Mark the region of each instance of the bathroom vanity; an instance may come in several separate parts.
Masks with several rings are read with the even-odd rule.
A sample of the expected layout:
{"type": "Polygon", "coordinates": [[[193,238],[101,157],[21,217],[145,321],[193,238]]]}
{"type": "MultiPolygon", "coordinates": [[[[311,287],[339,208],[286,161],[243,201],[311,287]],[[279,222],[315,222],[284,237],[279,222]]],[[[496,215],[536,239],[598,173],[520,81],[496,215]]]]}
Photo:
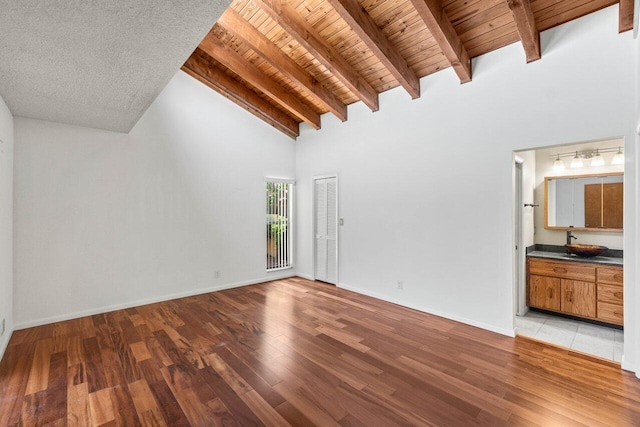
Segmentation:
{"type": "Polygon", "coordinates": [[[622,258],[607,257],[581,258],[556,252],[534,251],[527,255],[527,305],[533,307],[612,324],[623,326],[623,275],[622,258]]]}
{"type": "MultiPolygon", "coordinates": [[[[531,307],[620,326],[623,326],[623,257],[622,250],[609,249],[603,246],[583,244],[572,233],[577,231],[596,234],[601,232],[614,233],[623,233],[623,210],[624,172],[605,172],[599,174],[583,175],[549,176],[544,178],[544,229],[566,232],[566,246],[537,244],[527,249],[526,262],[526,304],[531,307]],[[580,256],[570,254],[566,251],[575,247],[584,252],[576,251],[580,256]]],[[[581,240],[588,234],[581,234],[581,240]]]]}

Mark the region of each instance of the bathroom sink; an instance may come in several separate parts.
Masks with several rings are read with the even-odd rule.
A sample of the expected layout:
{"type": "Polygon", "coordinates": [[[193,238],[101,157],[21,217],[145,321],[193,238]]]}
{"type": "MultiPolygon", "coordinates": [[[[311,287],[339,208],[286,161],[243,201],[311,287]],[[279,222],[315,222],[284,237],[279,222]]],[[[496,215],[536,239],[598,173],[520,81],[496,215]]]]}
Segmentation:
{"type": "Polygon", "coordinates": [[[608,248],[604,246],[583,244],[566,244],[565,247],[573,254],[583,257],[594,257],[602,254],[608,248]]]}

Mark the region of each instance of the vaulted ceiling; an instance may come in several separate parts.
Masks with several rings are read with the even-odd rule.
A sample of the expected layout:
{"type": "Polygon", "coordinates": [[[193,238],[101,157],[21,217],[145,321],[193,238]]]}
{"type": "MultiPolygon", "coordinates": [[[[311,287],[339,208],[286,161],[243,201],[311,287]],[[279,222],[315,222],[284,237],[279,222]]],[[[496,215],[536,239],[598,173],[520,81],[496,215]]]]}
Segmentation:
{"type": "Polygon", "coordinates": [[[144,0],[93,1],[79,0],[51,1],[45,0],[0,0],[0,93],[13,115],[92,127],[128,133],[141,116],[174,75],[215,21],[230,4],[230,0],[174,0],[170,1],[144,0]]]}
{"type": "Polygon", "coordinates": [[[304,122],[317,129],[321,126],[321,114],[330,112],[343,121],[347,120],[347,105],[360,101],[373,111],[378,110],[378,93],[401,85],[410,99],[421,97],[419,78],[450,67],[463,84],[474,78],[470,59],[515,42],[521,42],[526,62],[539,60],[541,55],[539,32],[615,4],[619,2],[619,32],[633,28],[633,0],[290,0],[234,0],[183,66],[183,70],[294,139],[299,135],[299,123],[304,122]]]}

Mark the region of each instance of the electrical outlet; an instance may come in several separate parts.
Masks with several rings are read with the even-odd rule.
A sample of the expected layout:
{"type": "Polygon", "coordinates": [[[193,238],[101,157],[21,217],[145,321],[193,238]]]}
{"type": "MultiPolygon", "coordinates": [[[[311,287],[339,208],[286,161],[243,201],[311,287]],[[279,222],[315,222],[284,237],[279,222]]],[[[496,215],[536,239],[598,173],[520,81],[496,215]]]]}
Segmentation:
{"type": "Polygon", "coordinates": [[[403,282],[402,280],[398,280],[397,283],[397,289],[402,290],[403,288],[403,282]]]}
{"type": "Polygon", "coordinates": [[[214,271],[214,277],[217,279],[221,277],[220,275],[220,271],[219,270],[215,270],[217,271],[214,271]]]}

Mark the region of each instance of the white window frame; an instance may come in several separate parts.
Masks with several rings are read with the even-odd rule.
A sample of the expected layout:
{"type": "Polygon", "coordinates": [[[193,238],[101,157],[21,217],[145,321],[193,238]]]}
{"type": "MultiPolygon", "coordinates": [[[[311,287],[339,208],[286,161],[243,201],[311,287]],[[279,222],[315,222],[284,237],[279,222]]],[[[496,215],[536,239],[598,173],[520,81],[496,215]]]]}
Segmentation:
{"type": "MultiPolygon", "coordinates": [[[[269,268],[269,264],[267,260],[269,256],[268,247],[265,260],[267,272],[271,272],[295,268],[294,267],[294,249],[295,225],[294,220],[295,204],[295,181],[290,179],[267,177],[265,179],[265,208],[267,208],[267,215],[271,214],[268,212],[269,204],[266,188],[268,183],[288,184],[289,185],[287,197],[287,208],[286,215],[288,219],[287,228],[287,241],[284,247],[284,252],[278,255],[279,258],[286,257],[288,265],[269,268]]],[[[265,236],[264,240],[269,246],[269,235],[265,228],[265,236]]],[[[276,214],[282,214],[280,212],[276,214]]]]}

